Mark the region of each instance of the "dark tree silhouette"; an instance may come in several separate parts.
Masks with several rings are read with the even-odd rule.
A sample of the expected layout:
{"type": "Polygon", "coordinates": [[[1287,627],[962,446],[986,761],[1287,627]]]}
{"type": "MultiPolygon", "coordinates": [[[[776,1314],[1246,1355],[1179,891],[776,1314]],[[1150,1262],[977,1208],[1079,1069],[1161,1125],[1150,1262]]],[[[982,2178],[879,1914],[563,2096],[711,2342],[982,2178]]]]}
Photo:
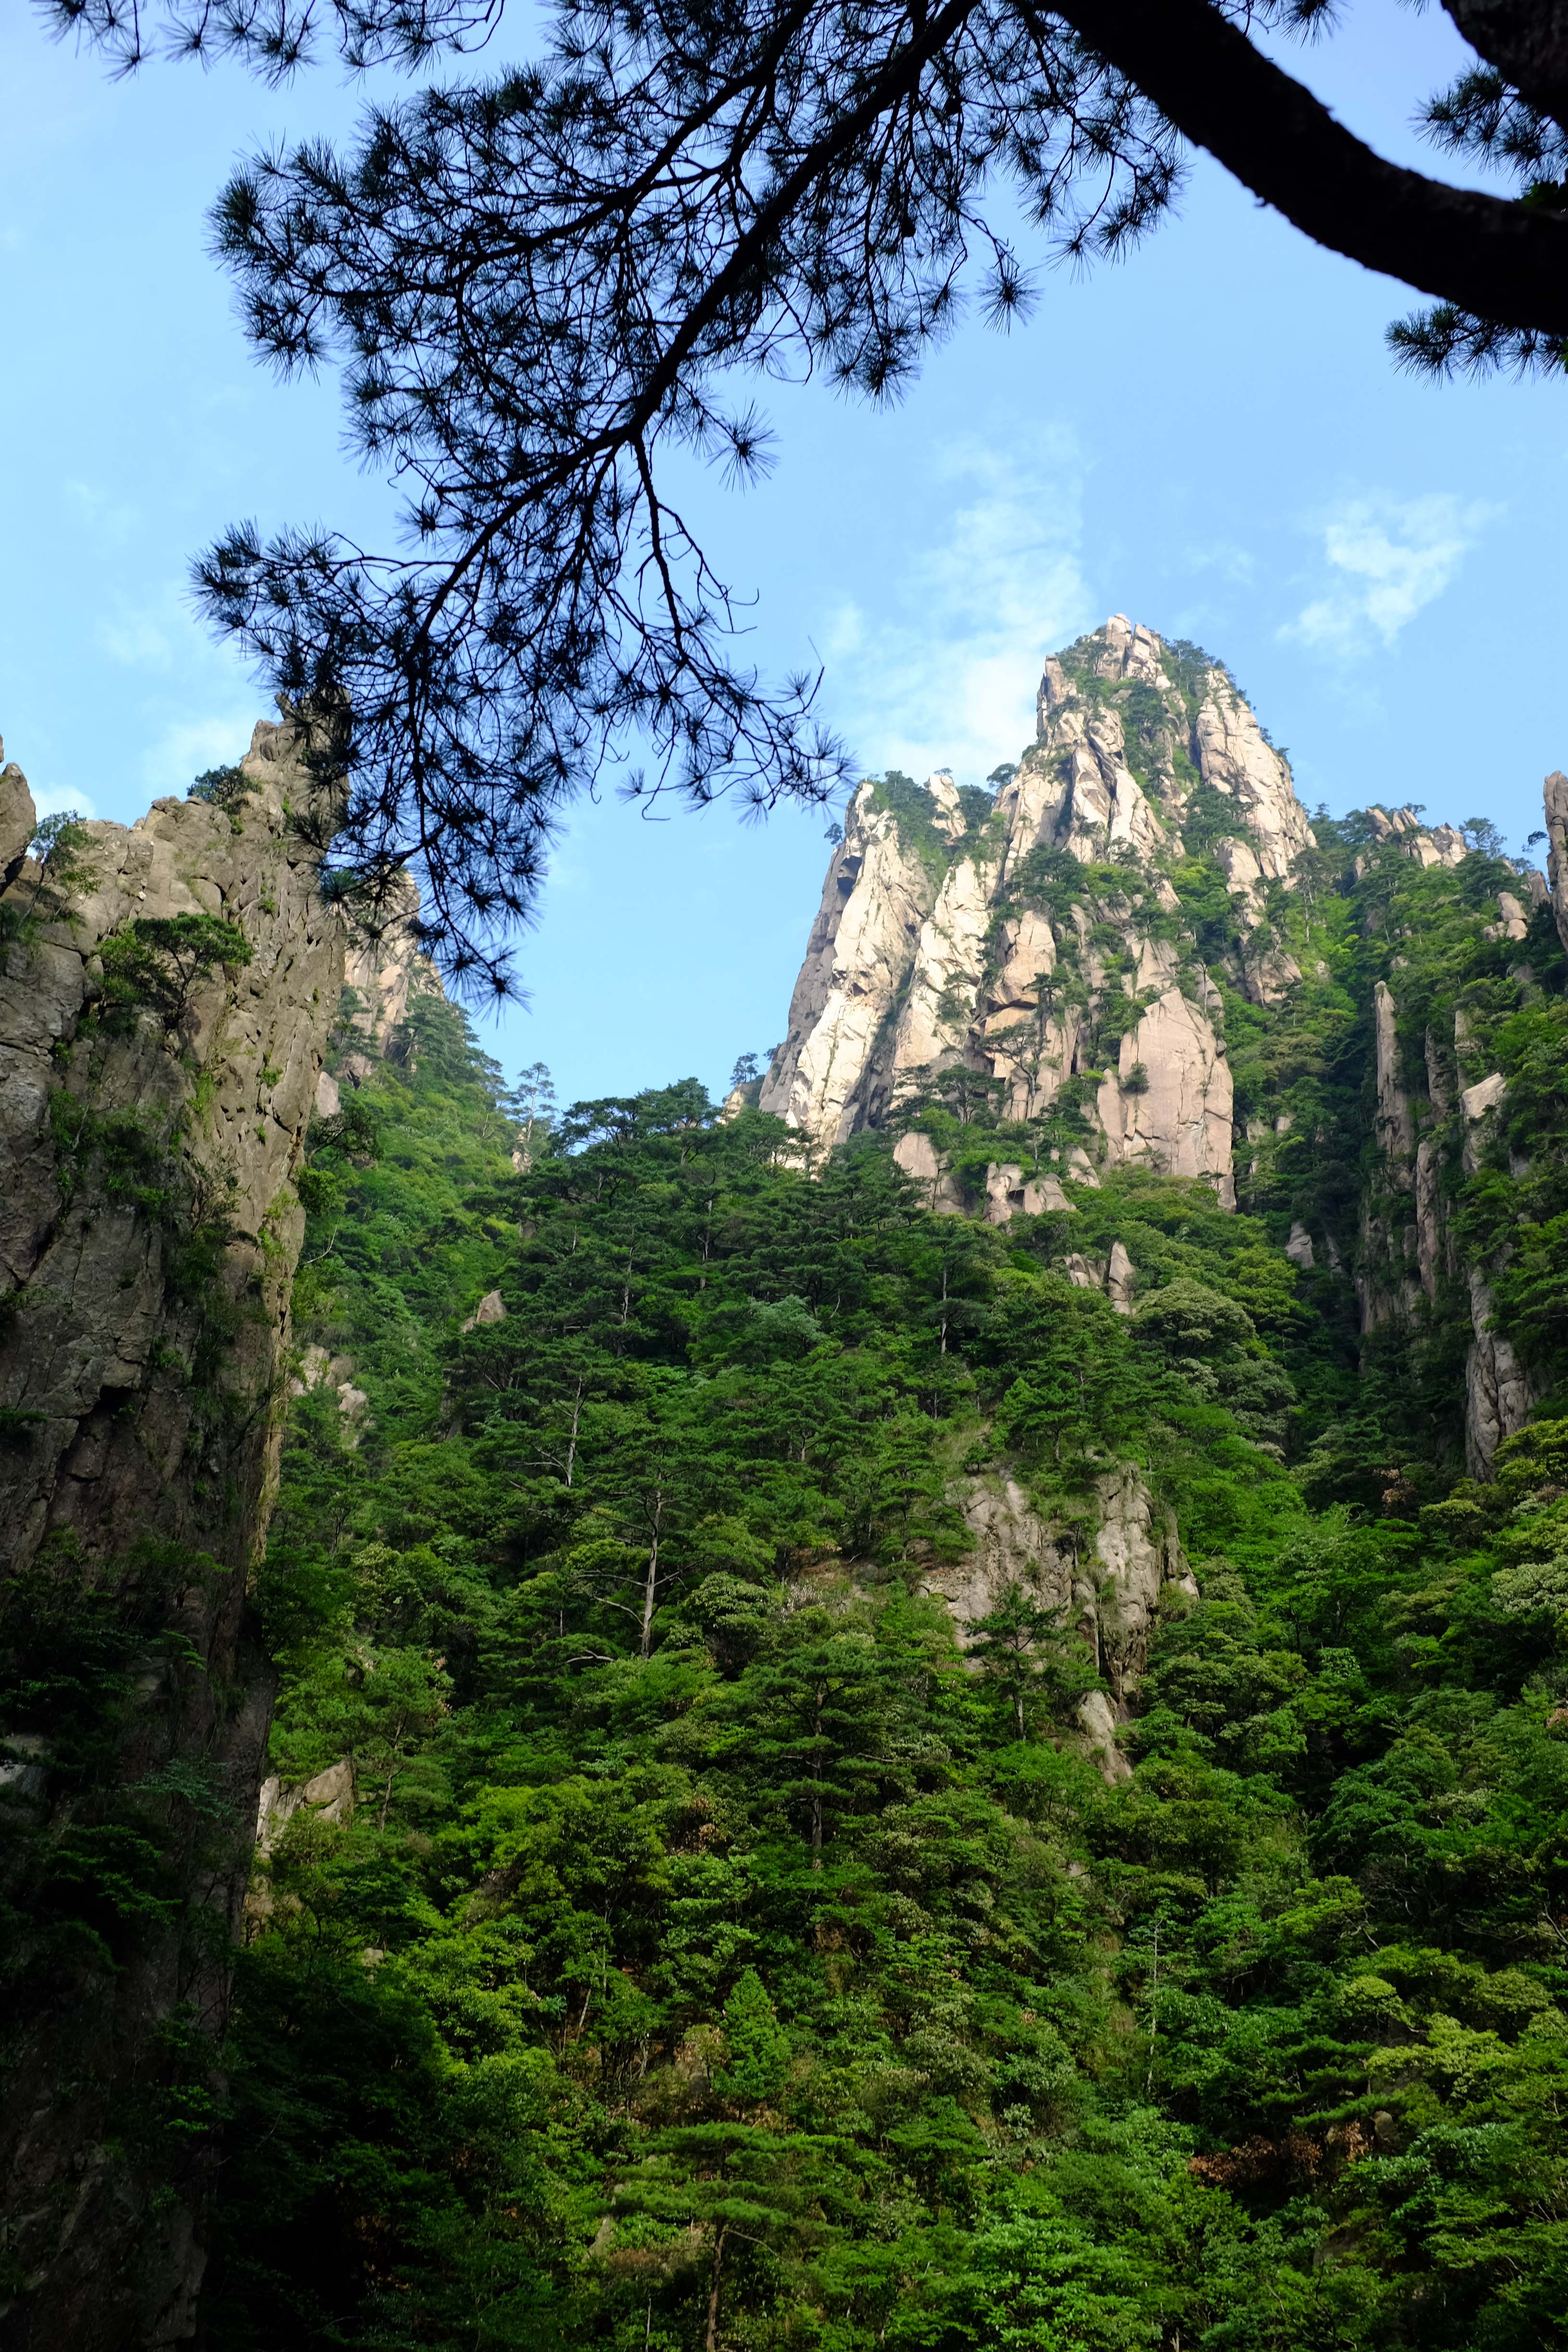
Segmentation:
{"type": "Polygon", "coordinates": [[[405,68],[419,66],[439,49],[458,50],[482,46],[500,19],[505,0],[40,0],[42,13],[59,33],[74,33],[100,49],[121,75],[137,69],[155,48],[166,56],[210,59],[237,56],[273,83],[282,82],[302,65],[313,61],[326,41],[354,71],[389,61],[405,68]]]}
{"type": "MultiPolygon", "coordinates": [[[[893,396],[973,293],[995,324],[1028,308],[1031,276],[984,202],[1005,185],[1059,254],[1112,255],[1160,217],[1178,188],[1184,140],[1200,144],[1314,239],[1436,297],[1436,307],[1390,331],[1402,358],[1420,367],[1562,364],[1568,343],[1568,0],[1444,0],[1479,63],[1426,111],[1434,137],[1514,171],[1518,199],[1454,187],[1378,157],[1257,44],[1255,29],[1328,23],[1321,0],[560,0],[542,61],[373,111],[353,152],[314,142],[255,159],[223,193],[215,226],[257,349],[283,372],[341,363],[355,447],[407,488],[404,548],[374,553],[331,534],[230,532],[197,566],[205,608],[292,701],[338,715],[318,754],[348,778],[331,801],[342,887],[383,898],[409,864],[423,875],[427,942],[453,972],[503,986],[506,935],[529,910],[551,824],[565,800],[628,752],[648,761],[632,792],[825,799],[845,776],[844,749],[815,720],[813,677],[769,688],[739,656],[737,609],[665,489],[670,445],[700,453],[742,481],[766,467],[769,437],[744,386],[757,376],[812,373],[877,400],[893,396]]],[[[128,69],[152,47],[239,53],[275,79],[325,45],[355,66],[484,44],[503,0],[43,0],[60,29],[77,28],[128,69]]]]}

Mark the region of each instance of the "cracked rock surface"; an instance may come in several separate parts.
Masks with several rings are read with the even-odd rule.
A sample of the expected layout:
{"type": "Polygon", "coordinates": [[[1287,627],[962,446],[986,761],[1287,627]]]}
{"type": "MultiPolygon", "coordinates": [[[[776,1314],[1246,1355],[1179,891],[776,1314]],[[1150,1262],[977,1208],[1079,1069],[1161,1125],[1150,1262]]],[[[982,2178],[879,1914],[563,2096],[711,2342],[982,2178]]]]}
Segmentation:
{"type": "MultiPolygon", "coordinates": [[[[121,1782],[171,1770],[202,1775],[234,1826],[227,1843],[169,1811],[165,1859],[184,1901],[113,1978],[71,1969],[14,2025],[16,2062],[0,2132],[0,2203],[11,2272],[27,2290],[7,2316],[8,2340],[35,2352],[87,2352],[185,2341],[193,2333],[213,2143],[194,2134],[173,2189],[126,2130],[126,2102],[153,2095],[169,2062],[163,2029],[178,2008],[198,2037],[220,2032],[227,1996],[226,1945],[244,1891],[271,1685],[247,1604],[247,1580],[266,1530],[289,1347],[288,1301],[304,1222],[293,1188],[344,971],[344,929],[316,892],[316,858],[289,821],[310,789],[295,726],[258,725],[242,768],[246,796],[229,807],[163,799],[133,826],[89,823],[68,878],[25,857],[36,821],[19,770],[0,775],[0,853],[5,866],[0,972],[0,1287],[8,1308],[0,1336],[0,1588],[47,1590],[68,1610],[91,1592],[107,1625],[146,1643],[134,1704],[116,1733],[121,1782]],[[103,948],[145,919],[211,919],[213,947],[244,945],[200,966],[182,1004],[105,1002],[103,948]]],[[[55,1784],[46,1734],[37,1755],[35,1822],[47,1832],[67,1825],[84,1798],[55,1784]]]]}

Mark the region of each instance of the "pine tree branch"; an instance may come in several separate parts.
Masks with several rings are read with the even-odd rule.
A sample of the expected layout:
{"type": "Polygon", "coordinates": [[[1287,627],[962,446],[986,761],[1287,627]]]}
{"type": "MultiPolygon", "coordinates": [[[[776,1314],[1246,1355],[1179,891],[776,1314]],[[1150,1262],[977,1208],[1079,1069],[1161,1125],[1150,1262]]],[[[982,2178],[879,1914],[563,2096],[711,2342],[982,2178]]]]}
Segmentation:
{"type": "Polygon", "coordinates": [[[1320,244],[1460,308],[1507,326],[1568,336],[1568,223],[1548,212],[1433,180],[1385,160],[1340,124],[1316,97],[1271,61],[1208,0],[1053,0],[1053,9],[1096,52],[1134,82],[1186,137],[1208,151],[1248,188],[1320,244]]]}
{"type": "Polygon", "coordinates": [[[414,643],[422,651],[448,597],[489,547],[547,487],[563,483],[582,467],[585,455],[597,465],[628,448],[637,455],[650,496],[642,437],[676,390],[683,369],[707,332],[747,284],[763,276],[775,237],[816,184],[888,110],[917,89],[921,74],[973,13],[979,0],[952,0],[906,43],[763,201],[728,257],[688,310],[623,415],[584,450],[574,450],[551,463],[546,476],[531,476],[522,490],[496,509],[458,559],[426,606],[414,643]]]}
{"type": "Polygon", "coordinates": [[[1506,77],[1528,104],[1559,119],[1568,109],[1568,0],[1442,0],[1442,5],[1468,45],[1506,77]]]}

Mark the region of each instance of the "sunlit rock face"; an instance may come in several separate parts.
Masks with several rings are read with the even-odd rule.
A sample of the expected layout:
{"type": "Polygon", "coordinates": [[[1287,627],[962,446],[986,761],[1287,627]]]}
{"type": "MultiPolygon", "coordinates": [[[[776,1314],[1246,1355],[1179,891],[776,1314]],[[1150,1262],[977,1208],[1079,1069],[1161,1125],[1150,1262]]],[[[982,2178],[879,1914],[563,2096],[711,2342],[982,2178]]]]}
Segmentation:
{"type": "Polygon", "coordinates": [[[1050,1156],[1081,1181],[1100,1168],[1127,1165],[1210,1181],[1226,1205],[1233,1203],[1233,1087],[1216,1020],[1220,1002],[1174,883],[1198,861],[1233,905],[1243,942],[1232,978],[1238,993],[1261,1005],[1280,1002],[1301,977],[1268,923],[1269,889],[1289,889],[1313,836],[1283,759],[1222,667],[1116,614],[1100,629],[1047,661],[1038,694],[1037,737],[997,793],[958,792],[945,772],[921,789],[900,778],[862,784],[851,803],[791,1008],[789,1033],[762,1089],[762,1105],[799,1130],[805,1152],[817,1155],[866,1127],[907,1127],[935,1094],[951,1101],[971,1074],[976,1097],[1010,1119],[1051,1127],[1050,1156]]]}
{"type": "Polygon", "coordinates": [[[1195,1600],[1198,1590],[1180,1545],[1173,1514],[1156,1501],[1136,1466],[1123,1463],[1111,1467],[1096,1481],[1093,1535],[1079,1523],[1065,1528],[1042,1516],[1011,1474],[972,1478],[954,1489],[973,1545],[962,1559],[927,1570],[926,1589],[947,1603],[963,1649],[969,1649],[976,1626],[1017,1590],[1077,1629],[1110,1687],[1089,1695],[1077,1712],[1081,1745],[1109,1782],[1131,1777],[1131,1767],[1115,1737],[1118,1725],[1128,1721],[1161,1610],[1195,1600]]]}
{"type": "Polygon", "coordinates": [[[1568,949],[1568,776],[1555,770],[1545,779],[1543,793],[1546,827],[1550,842],[1548,870],[1554,922],[1564,947],[1568,949]]]}
{"type": "Polygon", "coordinates": [[[813,1147],[830,1148],[867,1123],[864,1098],[867,1078],[910,994],[918,941],[946,876],[947,854],[934,819],[941,806],[933,795],[928,826],[931,856],[924,841],[910,845],[910,831],[867,783],[857,793],[847,813],[843,841],[832,859],[791,1006],[789,1036],[762,1087],[762,1108],[784,1117],[813,1147]]]}

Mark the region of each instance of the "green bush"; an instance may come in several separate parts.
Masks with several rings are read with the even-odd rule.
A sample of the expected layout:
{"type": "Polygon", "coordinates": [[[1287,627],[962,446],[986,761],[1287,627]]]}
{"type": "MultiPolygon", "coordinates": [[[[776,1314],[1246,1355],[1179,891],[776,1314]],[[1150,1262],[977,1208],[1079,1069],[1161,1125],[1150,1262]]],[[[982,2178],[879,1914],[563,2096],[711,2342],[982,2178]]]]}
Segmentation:
{"type": "Polygon", "coordinates": [[[189,788],[187,798],[214,806],[232,814],[239,811],[257,789],[245,775],[240,766],[231,764],[215,767],[199,774],[189,788]]]}
{"type": "Polygon", "coordinates": [[[236,971],[251,962],[253,951],[239,925],[205,914],[186,913],[168,918],[137,918],[122,929],[105,938],[99,948],[104,974],[99,1017],[106,1025],[132,1028],[143,1009],[155,1014],[168,1035],[175,1034],[185,1021],[198,989],[216,971],[236,971]]]}

